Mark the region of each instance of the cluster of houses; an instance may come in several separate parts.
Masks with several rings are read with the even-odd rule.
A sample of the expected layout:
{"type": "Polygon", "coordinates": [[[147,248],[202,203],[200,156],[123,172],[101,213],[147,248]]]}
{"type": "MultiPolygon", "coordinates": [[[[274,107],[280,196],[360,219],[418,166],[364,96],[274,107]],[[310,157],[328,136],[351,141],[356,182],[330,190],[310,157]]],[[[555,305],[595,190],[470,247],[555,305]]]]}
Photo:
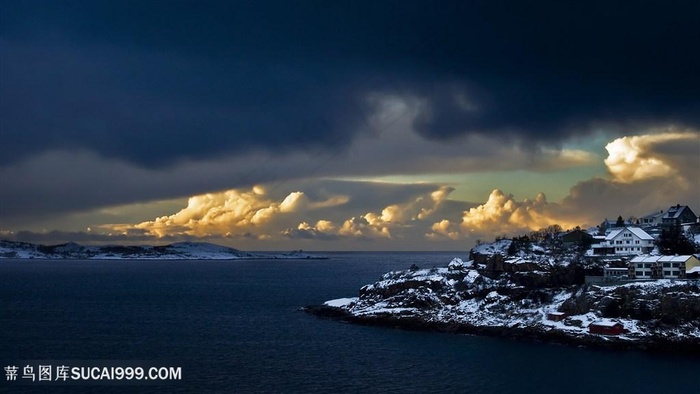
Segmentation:
{"type": "MultiPolygon", "coordinates": [[[[565,245],[582,244],[591,245],[587,255],[591,258],[606,260],[608,263],[604,269],[603,277],[591,281],[649,280],[656,279],[679,279],[700,278],[700,261],[697,255],[664,255],[654,254],[656,241],[664,228],[680,225],[684,228],[700,226],[699,218],[688,206],[678,204],[665,211],[654,212],[637,220],[633,223],[619,219],[615,222],[606,220],[596,228],[588,231],[578,230],[569,231],[560,237],[565,245]]],[[[602,335],[621,335],[628,331],[621,322],[610,320],[600,320],[588,325],[588,333],[602,335]]],[[[552,312],[547,315],[547,320],[560,321],[568,317],[566,313],[552,312]]]]}
{"type": "Polygon", "coordinates": [[[608,281],[612,280],[629,279],[673,279],[700,278],[700,261],[695,255],[677,255],[673,256],[655,255],[644,255],[631,258],[626,267],[605,267],[604,272],[603,279],[608,281]]]}
{"type": "Polygon", "coordinates": [[[673,256],[653,255],[655,248],[655,243],[664,228],[680,225],[686,228],[699,225],[698,217],[689,206],[680,204],[670,207],[665,211],[654,212],[631,223],[620,218],[614,223],[606,219],[598,227],[588,231],[574,230],[562,235],[562,243],[567,244],[587,242],[590,246],[588,257],[605,260],[609,262],[604,270],[603,280],[610,280],[669,279],[700,278],[700,262],[697,256],[691,255],[673,256]]]}

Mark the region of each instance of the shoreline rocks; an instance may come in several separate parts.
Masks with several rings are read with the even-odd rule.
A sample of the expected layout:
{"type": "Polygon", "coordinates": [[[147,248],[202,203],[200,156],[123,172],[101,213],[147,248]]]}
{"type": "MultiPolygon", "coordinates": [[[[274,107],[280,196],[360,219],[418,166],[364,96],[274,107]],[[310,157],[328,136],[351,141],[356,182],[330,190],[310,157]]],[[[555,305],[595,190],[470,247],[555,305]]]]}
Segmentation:
{"type": "MultiPolygon", "coordinates": [[[[563,286],[524,285],[520,277],[524,272],[505,273],[495,277],[483,276],[473,263],[455,259],[446,268],[412,269],[387,273],[377,282],[363,286],[356,298],[329,301],[322,305],[303,308],[306,312],[322,318],[328,318],[356,324],[380,326],[412,330],[489,336],[579,346],[618,349],[635,349],[700,355],[700,287],[697,282],[664,280],[629,283],[617,286],[574,284],[563,286]],[[621,325],[625,329],[618,335],[592,334],[587,327],[592,323],[607,325],[621,325]]],[[[546,278],[552,271],[533,271],[546,278]]]]}
{"type": "Polygon", "coordinates": [[[433,332],[462,335],[475,335],[515,340],[567,346],[613,350],[633,350],[646,351],[654,353],[675,354],[694,356],[700,356],[700,340],[674,340],[667,338],[649,338],[633,341],[620,339],[613,336],[573,336],[561,331],[553,330],[545,331],[540,328],[522,328],[475,326],[463,323],[430,321],[412,316],[404,316],[389,314],[374,316],[357,316],[350,313],[341,308],[324,305],[310,305],[300,310],[322,319],[328,319],[348,323],[369,326],[373,326],[412,331],[433,332]]]}

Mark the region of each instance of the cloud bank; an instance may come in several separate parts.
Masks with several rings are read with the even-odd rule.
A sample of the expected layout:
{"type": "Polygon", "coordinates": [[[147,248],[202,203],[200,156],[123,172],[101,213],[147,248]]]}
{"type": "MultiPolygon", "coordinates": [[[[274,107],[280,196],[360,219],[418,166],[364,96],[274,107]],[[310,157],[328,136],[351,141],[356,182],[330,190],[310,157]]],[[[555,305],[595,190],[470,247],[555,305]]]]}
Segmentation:
{"type": "MultiPolygon", "coordinates": [[[[192,196],[185,207],[174,213],[143,222],[97,226],[91,234],[75,233],[76,239],[123,242],[130,239],[160,241],[211,238],[263,242],[257,245],[294,245],[299,242],[318,242],[331,248],[347,248],[351,241],[366,241],[389,248],[402,248],[423,243],[453,247],[503,235],[512,236],[556,224],[566,228],[594,226],[605,218],[640,216],[679,203],[697,205],[700,182],[697,176],[700,131],[670,128],[653,134],[642,134],[617,138],[606,145],[608,156],[604,161],[609,172],[607,177],[597,177],[576,183],[562,201],[550,202],[542,192],[531,198],[520,199],[500,189],[493,190],[482,204],[452,199],[456,187],[436,184],[385,184],[370,182],[324,181],[299,182],[300,189],[291,191],[277,184],[274,188],[259,185],[246,189],[234,189],[192,196]]],[[[52,232],[35,235],[36,239],[48,239],[49,235],[67,237],[69,233],[52,232]]],[[[33,234],[25,232],[9,236],[17,239],[30,240],[33,234]]]]}
{"type": "Polygon", "coordinates": [[[424,1],[349,3],[307,2],[291,4],[277,1],[245,2],[211,1],[199,8],[183,1],[156,8],[149,2],[78,2],[66,4],[32,0],[5,4],[0,46],[2,56],[0,118],[4,139],[0,149],[0,166],[56,150],[82,150],[148,168],[166,168],[182,162],[234,156],[253,150],[277,154],[317,149],[343,150],[368,132],[366,126],[374,111],[368,104],[377,93],[415,99],[421,104],[411,127],[425,140],[450,141],[470,135],[499,140],[505,134],[516,145],[557,147],[572,137],[590,134],[592,124],[608,122],[627,132],[641,124],[677,124],[699,127],[700,54],[694,49],[700,38],[696,19],[700,6],[694,2],[653,4],[594,2],[564,5],[557,2],[503,4],[485,1],[432,4],[424,1]]]}
{"type": "Polygon", "coordinates": [[[461,242],[481,231],[512,232],[548,223],[589,223],[599,217],[634,214],[676,203],[697,201],[698,133],[700,126],[700,59],[699,3],[685,1],[652,3],[595,1],[574,4],[551,1],[533,3],[404,1],[400,2],[249,2],[209,1],[203,6],[181,1],[155,7],[153,3],[112,1],[63,3],[29,0],[4,3],[0,40],[0,230],[40,229],[50,225],[73,226],[72,217],[113,207],[193,198],[183,209],[125,221],[124,232],[135,236],[170,237],[231,236],[294,239],[381,239],[387,242],[461,242]],[[356,184],[336,185],[335,194],[317,187],[327,179],[375,179],[382,176],[429,176],[518,171],[571,175],[569,196],[553,202],[531,191],[522,196],[508,184],[404,186],[392,190],[356,184]],[[435,204],[431,194],[443,187],[479,189],[487,200],[474,202],[455,199],[461,189],[435,204]],[[610,142],[604,164],[583,141],[601,134],[610,142]],[[267,185],[267,192],[257,195],[253,185],[267,185]]]}
{"type": "Polygon", "coordinates": [[[267,225],[282,216],[324,208],[328,208],[346,203],[349,197],[344,196],[336,196],[323,201],[312,201],[305,193],[297,191],[292,192],[279,202],[272,201],[267,197],[265,187],[256,186],[247,191],[232,190],[189,197],[187,207],[172,215],[159,217],[153,220],[135,224],[117,224],[101,226],[105,229],[124,234],[134,231],[140,231],[145,235],[157,238],[183,236],[189,236],[198,238],[215,237],[253,236],[262,239],[271,237],[263,231],[267,225]]]}

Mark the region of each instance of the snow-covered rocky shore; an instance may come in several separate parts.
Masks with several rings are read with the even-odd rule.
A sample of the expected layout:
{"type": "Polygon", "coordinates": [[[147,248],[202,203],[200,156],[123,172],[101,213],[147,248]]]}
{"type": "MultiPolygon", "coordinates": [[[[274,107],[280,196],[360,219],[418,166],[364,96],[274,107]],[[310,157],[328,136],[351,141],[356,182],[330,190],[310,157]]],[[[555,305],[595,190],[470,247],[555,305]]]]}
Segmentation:
{"type": "MultiPolygon", "coordinates": [[[[622,285],[586,284],[559,286],[550,286],[548,281],[540,281],[533,285],[524,285],[518,277],[522,272],[503,274],[494,279],[482,274],[484,266],[478,267],[473,263],[455,259],[445,268],[413,269],[386,273],[378,282],[361,287],[358,297],[329,300],[322,305],[304,308],[310,313],[323,317],[331,317],[354,323],[413,329],[521,338],[565,344],[619,348],[635,348],[668,351],[679,351],[700,355],[700,288],[697,281],[678,281],[664,280],[626,283],[622,285]],[[622,324],[625,332],[618,335],[602,335],[589,332],[590,323],[605,325],[622,324]]],[[[540,276],[547,277],[552,271],[539,271],[534,267],[530,267],[540,276]]]]}

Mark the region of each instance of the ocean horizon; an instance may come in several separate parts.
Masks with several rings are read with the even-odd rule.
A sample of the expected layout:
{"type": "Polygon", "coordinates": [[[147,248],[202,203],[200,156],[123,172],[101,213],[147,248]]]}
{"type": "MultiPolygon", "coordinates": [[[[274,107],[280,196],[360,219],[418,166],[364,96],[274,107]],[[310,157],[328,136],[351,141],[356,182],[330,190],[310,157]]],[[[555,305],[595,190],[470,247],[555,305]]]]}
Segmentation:
{"type": "Polygon", "coordinates": [[[455,257],[466,259],[467,252],[328,252],[328,260],[0,260],[0,360],[5,366],[35,359],[47,364],[71,361],[80,364],[144,363],[181,367],[181,380],[123,385],[104,381],[100,386],[3,380],[0,389],[70,391],[95,389],[111,392],[237,392],[241,393],[378,392],[560,393],[590,393],[603,387],[620,393],[693,392],[700,383],[697,373],[677,374],[680,364],[685,372],[700,369],[700,358],[657,354],[636,351],[610,351],[485,337],[409,331],[346,324],[317,318],[299,310],[306,305],[317,305],[331,299],[356,296],[360,287],[375,281],[387,271],[408,269],[413,263],[423,268],[446,266],[455,257]],[[671,379],[658,379],[653,376],[675,376],[671,379]]]}

